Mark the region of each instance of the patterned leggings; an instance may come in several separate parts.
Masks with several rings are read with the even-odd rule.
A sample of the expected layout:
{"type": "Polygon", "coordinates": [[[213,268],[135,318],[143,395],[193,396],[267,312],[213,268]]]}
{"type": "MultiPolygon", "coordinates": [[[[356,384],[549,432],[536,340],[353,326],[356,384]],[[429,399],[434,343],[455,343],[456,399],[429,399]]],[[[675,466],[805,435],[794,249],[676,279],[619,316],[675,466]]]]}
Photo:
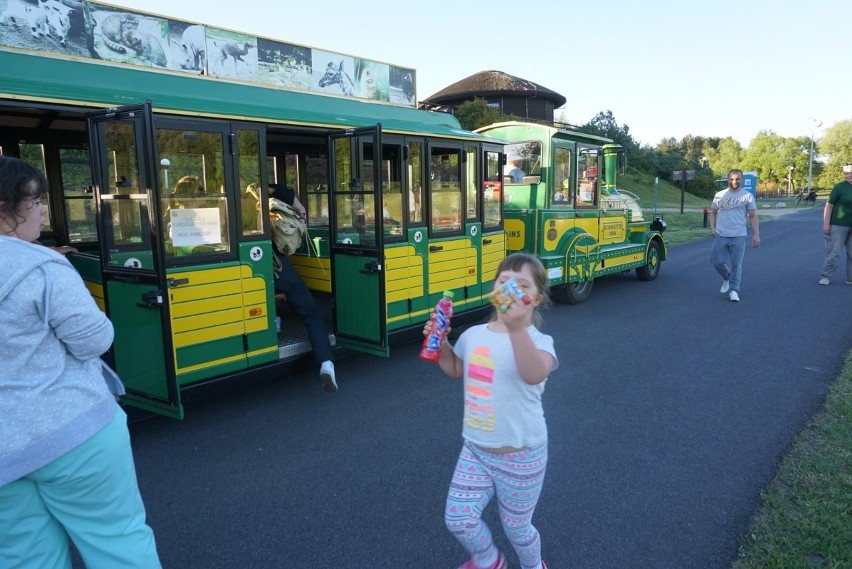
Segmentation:
{"type": "Polygon", "coordinates": [[[494,454],[482,450],[470,443],[465,442],[457,462],[447,498],[445,513],[445,525],[473,558],[477,566],[484,567],[495,558],[496,550],[490,530],[481,518],[483,511],[496,492],[502,525],[524,568],[541,568],[541,543],[539,534],[531,521],[543,484],[547,460],[547,444],[516,453],[494,454]]]}

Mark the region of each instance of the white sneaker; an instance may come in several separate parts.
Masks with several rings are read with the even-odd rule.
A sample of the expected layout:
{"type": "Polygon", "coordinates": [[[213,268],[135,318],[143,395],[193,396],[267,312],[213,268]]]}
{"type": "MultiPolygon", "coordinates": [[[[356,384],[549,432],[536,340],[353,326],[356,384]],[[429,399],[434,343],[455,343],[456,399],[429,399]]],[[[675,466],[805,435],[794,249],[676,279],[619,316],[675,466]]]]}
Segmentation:
{"type": "Polygon", "coordinates": [[[733,290],[731,290],[729,294],[729,297],[730,301],[735,302],[739,302],[739,297],[737,292],[733,290]]]}
{"type": "Polygon", "coordinates": [[[724,280],[722,284],[720,289],[720,293],[724,294],[728,292],[730,287],[729,281],[728,280],[724,280]]]}
{"type": "Polygon", "coordinates": [[[324,390],[328,392],[335,392],[339,389],[336,382],[334,365],[331,360],[326,360],[321,364],[320,373],[320,378],[323,384],[324,390]]]}
{"type": "Polygon", "coordinates": [[[829,285],[830,283],[830,279],[826,277],[822,277],[819,281],[819,285],[829,285]]]}

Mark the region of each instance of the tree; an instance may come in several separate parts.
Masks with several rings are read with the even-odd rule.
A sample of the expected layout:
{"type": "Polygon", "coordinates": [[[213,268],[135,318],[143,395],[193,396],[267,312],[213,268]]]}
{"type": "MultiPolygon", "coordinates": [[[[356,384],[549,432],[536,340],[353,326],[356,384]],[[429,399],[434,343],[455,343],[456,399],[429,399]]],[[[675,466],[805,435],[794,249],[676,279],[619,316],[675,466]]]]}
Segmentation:
{"type": "Polygon", "coordinates": [[[467,130],[472,130],[498,122],[506,120],[510,120],[511,117],[506,117],[501,114],[497,108],[489,107],[485,99],[476,97],[471,101],[466,101],[457,107],[454,114],[463,128],[467,130]]]}
{"type": "Polygon", "coordinates": [[[817,187],[825,189],[831,188],[837,183],[843,180],[842,169],[843,165],[852,163],[852,120],[844,120],[836,123],[826,131],[825,136],[820,140],[814,153],[828,157],[823,170],[814,184],[817,187]]]}
{"type": "Polygon", "coordinates": [[[732,169],[741,168],[743,149],[739,142],[731,137],[727,137],[718,141],[718,145],[714,147],[705,148],[705,156],[714,174],[720,177],[724,177],[732,169]]]}
{"type": "Polygon", "coordinates": [[[597,135],[612,139],[616,143],[621,145],[628,152],[633,152],[639,149],[639,145],[633,138],[629,131],[630,130],[628,125],[619,126],[611,110],[598,112],[589,122],[581,126],[580,130],[585,133],[597,135]]]}
{"type": "Polygon", "coordinates": [[[761,182],[770,182],[777,185],[787,172],[787,165],[781,157],[781,152],[785,139],[772,131],[760,131],[743,154],[741,169],[746,170],[756,171],[761,182]]]}

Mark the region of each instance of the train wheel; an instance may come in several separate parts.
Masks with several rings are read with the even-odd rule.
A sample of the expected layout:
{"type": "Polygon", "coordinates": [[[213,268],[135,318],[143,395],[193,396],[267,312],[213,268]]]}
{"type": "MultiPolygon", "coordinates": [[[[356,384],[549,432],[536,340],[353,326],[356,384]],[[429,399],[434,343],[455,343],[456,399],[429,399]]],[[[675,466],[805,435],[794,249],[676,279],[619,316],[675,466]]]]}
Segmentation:
{"type": "Polygon", "coordinates": [[[556,286],[551,289],[551,294],[556,301],[565,304],[580,304],[589,298],[593,288],[594,280],[589,280],[564,284],[556,286]]]}
{"type": "Polygon", "coordinates": [[[661,267],[660,248],[658,241],[651,241],[646,256],[646,263],[643,267],[638,267],[636,271],[638,278],[643,281],[653,281],[658,275],[661,267]]]}

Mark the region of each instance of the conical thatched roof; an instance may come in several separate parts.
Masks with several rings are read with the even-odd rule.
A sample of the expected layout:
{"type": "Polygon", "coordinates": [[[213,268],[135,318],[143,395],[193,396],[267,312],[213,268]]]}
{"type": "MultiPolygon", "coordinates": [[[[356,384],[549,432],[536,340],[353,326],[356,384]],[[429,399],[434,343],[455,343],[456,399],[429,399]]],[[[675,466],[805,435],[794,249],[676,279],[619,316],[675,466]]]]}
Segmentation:
{"type": "Polygon", "coordinates": [[[555,108],[561,107],[568,100],[561,95],[536,83],[495,70],[490,70],[477,73],[450,85],[422,101],[424,103],[438,105],[465,97],[513,94],[530,97],[534,96],[546,98],[552,100],[555,108]]]}

